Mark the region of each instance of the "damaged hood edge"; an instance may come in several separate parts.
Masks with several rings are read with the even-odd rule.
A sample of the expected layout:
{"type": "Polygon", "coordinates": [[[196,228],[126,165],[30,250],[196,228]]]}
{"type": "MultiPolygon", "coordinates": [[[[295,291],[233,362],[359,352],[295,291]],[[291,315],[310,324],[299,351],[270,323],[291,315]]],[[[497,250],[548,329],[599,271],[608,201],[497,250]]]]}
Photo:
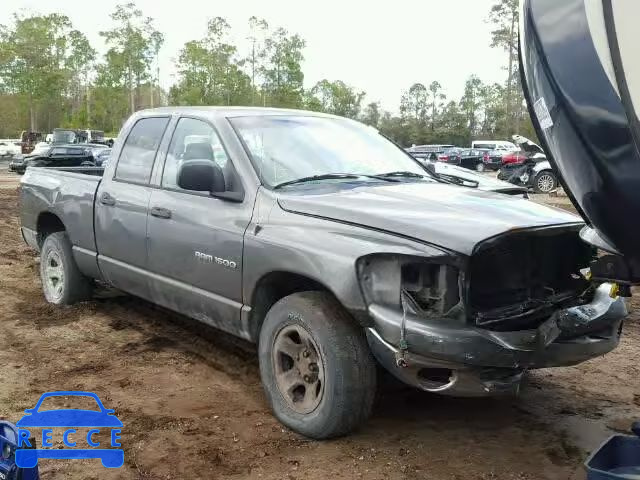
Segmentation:
{"type": "Polygon", "coordinates": [[[279,195],[278,202],[281,208],[290,213],[307,215],[379,231],[407,238],[469,256],[473,254],[477,246],[485,241],[511,232],[532,229],[561,228],[576,228],[576,233],[584,223],[580,218],[567,212],[515,197],[441,184],[408,183],[403,184],[376,186],[366,186],[350,189],[323,189],[279,195]]]}

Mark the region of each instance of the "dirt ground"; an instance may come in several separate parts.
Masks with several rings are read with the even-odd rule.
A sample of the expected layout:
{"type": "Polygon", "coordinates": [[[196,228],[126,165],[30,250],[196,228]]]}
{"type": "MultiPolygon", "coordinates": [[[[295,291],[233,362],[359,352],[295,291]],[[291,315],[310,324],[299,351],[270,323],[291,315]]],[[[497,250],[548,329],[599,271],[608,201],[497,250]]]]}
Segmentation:
{"type": "MultiPolygon", "coordinates": [[[[94,301],[65,309],[46,305],[39,286],[37,255],[26,247],[20,238],[16,189],[19,177],[0,169],[0,395],[0,416],[16,422],[27,408],[32,408],[43,392],[55,390],[83,390],[96,392],[123,422],[122,439],[126,464],[120,469],[104,469],[98,460],[40,461],[42,479],[307,479],[449,479],[453,480],[584,479],[582,463],[587,453],[614,431],[627,430],[634,419],[640,419],[640,327],[635,313],[627,323],[622,344],[615,352],[576,367],[535,371],[518,399],[453,399],[390,385],[382,387],[372,420],[359,432],[347,438],[323,442],[310,441],[283,428],[269,413],[261,387],[254,348],[198,323],[167,312],[135,298],[105,294],[94,301]]],[[[542,199],[567,208],[566,197],[542,199]]]]}

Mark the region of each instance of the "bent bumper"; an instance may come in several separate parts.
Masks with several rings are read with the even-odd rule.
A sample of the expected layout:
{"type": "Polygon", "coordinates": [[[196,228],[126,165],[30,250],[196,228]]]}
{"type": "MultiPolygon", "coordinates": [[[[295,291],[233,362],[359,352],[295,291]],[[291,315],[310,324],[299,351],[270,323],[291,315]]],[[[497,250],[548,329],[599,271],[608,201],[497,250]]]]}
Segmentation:
{"type": "Polygon", "coordinates": [[[405,321],[406,352],[399,351],[403,312],[377,305],[370,306],[369,311],[375,326],[366,332],[370,346],[378,361],[388,370],[404,382],[425,390],[461,396],[479,396],[518,392],[523,370],[548,367],[574,365],[609,352],[618,346],[622,322],[628,313],[623,298],[610,298],[610,284],[603,284],[597,290],[593,300],[590,304],[559,310],[535,330],[504,332],[491,331],[468,325],[452,326],[450,320],[428,320],[407,314],[405,321]],[[434,370],[451,372],[447,380],[434,382],[428,373],[434,370]],[[404,357],[404,367],[397,366],[399,357],[404,357]]]}

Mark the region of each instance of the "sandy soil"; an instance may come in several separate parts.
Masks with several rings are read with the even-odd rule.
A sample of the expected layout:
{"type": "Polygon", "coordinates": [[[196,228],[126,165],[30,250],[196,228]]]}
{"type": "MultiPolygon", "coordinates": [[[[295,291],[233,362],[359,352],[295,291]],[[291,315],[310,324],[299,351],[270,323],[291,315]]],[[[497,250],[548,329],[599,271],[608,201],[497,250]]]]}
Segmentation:
{"type": "MultiPolygon", "coordinates": [[[[42,392],[65,389],[95,391],[123,422],[124,468],[105,470],[98,460],[66,461],[41,460],[42,479],[170,479],[241,479],[245,478],[288,479],[362,478],[367,479],[584,479],[581,464],[587,453],[613,431],[626,430],[634,418],[640,418],[640,328],[635,313],[628,322],[623,342],[615,352],[576,367],[534,372],[519,399],[450,399],[389,384],[382,387],[373,417],[364,429],[348,438],[325,442],[310,441],[281,427],[268,411],[261,388],[254,348],[202,325],[157,308],[138,299],[105,293],[92,302],[62,309],[45,303],[39,286],[37,256],[23,244],[18,229],[16,186],[19,177],[0,171],[0,325],[1,339],[0,415],[15,422],[26,408],[32,408],[42,392]]],[[[565,198],[543,198],[550,203],[567,208],[565,198]]]]}

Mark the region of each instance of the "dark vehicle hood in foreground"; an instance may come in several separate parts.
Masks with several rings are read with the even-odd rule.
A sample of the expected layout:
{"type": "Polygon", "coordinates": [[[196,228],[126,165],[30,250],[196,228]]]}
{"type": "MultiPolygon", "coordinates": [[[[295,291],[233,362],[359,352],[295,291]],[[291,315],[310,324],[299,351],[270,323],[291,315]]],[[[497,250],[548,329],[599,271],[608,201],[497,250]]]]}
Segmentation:
{"type": "Polygon", "coordinates": [[[640,279],[640,229],[637,221],[640,216],[640,140],[639,103],[632,99],[639,94],[636,70],[638,66],[637,43],[640,34],[634,21],[624,22],[624,18],[634,18],[637,2],[603,2],[598,9],[583,0],[547,1],[522,1],[521,28],[521,64],[522,84],[537,135],[548,154],[550,163],[560,174],[561,183],[581,216],[597,231],[589,237],[599,237],[623,254],[640,279]]]}
{"type": "Polygon", "coordinates": [[[317,190],[283,194],[279,199],[280,206],[287,211],[320,217],[389,232],[441,247],[467,255],[471,254],[477,244],[489,238],[513,230],[582,223],[580,218],[569,213],[516,197],[442,184],[416,182],[375,186],[370,185],[347,189],[317,190]]]}

